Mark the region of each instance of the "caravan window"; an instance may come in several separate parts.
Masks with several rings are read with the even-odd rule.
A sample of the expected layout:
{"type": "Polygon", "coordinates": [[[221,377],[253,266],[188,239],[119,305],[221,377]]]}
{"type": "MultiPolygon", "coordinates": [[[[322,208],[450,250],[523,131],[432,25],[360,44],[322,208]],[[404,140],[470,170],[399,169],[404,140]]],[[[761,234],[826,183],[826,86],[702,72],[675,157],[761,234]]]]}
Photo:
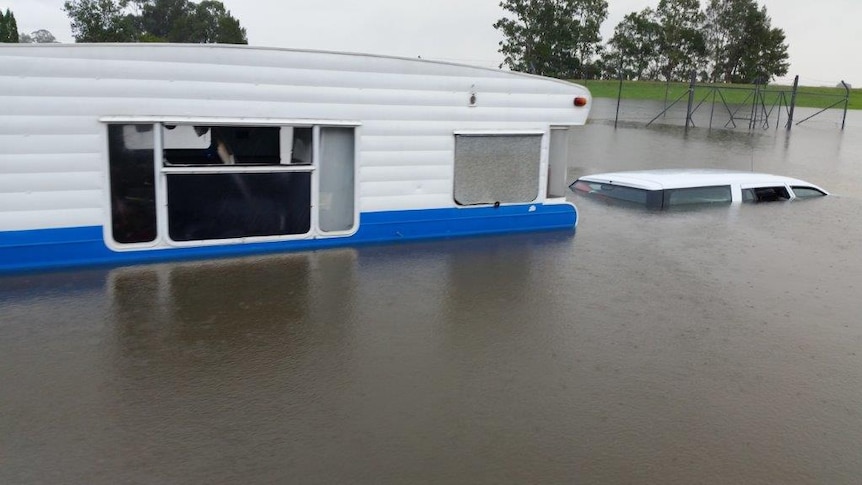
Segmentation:
{"type": "Polygon", "coordinates": [[[499,134],[488,135],[456,134],[455,141],[454,198],[457,204],[464,205],[503,203],[521,203],[532,202],[538,198],[541,156],[542,134],[499,134]]]}
{"type": "Polygon", "coordinates": [[[164,153],[164,162],[166,166],[195,166],[312,164],[312,127],[260,127],[238,126],[174,125],[164,124],[163,129],[164,153]]]}
{"type": "Polygon", "coordinates": [[[319,225],[322,232],[339,232],[348,231],[354,227],[355,221],[355,137],[353,128],[331,127],[321,127],[320,132],[320,174],[319,197],[319,225]]]}
{"type": "Polygon", "coordinates": [[[355,128],[319,126],[248,126],[177,124],[162,123],[153,125],[109,125],[113,236],[115,242],[125,244],[155,241],[159,236],[157,228],[163,228],[163,240],[186,243],[197,241],[232,240],[247,238],[303,236],[316,231],[331,237],[351,232],[357,224],[355,196],[355,128]]]}
{"type": "Polygon", "coordinates": [[[272,127],[204,125],[187,125],[173,126],[165,124],[163,128],[164,164],[169,170],[166,174],[168,233],[171,240],[180,242],[307,234],[311,231],[312,143],[312,127],[272,127]]]}
{"type": "Polygon", "coordinates": [[[114,241],[123,244],[146,243],[156,240],[156,211],[153,131],[153,125],[109,125],[108,130],[110,191],[111,195],[111,233],[114,241]]]}
{"type": "Polygon", "coordinates": [[[195,174],[167,174],[168,220],[170,238],[175,241],[187,241],[304,234],[310,231],[311,172],[283,172],[279,173],[217,173],[195,174]]]}

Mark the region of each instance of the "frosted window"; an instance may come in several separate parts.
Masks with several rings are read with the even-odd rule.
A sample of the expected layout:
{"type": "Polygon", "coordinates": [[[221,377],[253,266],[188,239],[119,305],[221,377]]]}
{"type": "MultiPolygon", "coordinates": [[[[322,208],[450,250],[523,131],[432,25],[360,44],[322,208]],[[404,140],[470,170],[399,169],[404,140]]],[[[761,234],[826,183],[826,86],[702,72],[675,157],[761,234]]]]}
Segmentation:
{"type": "Polygon", "coordinates": [[[548,197],[565,197],[566,194],[567,182],[566,178],[567,174],[569,131],[568,129],[552,129],[550,140],[549,157],[548,178],[547,193],[548,197]]]}
{"type": "Polygon", "coordinates": [[[333,128],[325,127],[320,129],[320,184],[319,220],[320,230],[327,232],[346,231],[354,228],[354,203],[355,169],[354,128],[333,128]]]}
{"type": "Polygon", "coordinates": [[[454,200],[460,205],[504,203],[522,203],[535,201],[538,196],[541,153],[541,135],[456,135],[455,148],[454,200]]]}

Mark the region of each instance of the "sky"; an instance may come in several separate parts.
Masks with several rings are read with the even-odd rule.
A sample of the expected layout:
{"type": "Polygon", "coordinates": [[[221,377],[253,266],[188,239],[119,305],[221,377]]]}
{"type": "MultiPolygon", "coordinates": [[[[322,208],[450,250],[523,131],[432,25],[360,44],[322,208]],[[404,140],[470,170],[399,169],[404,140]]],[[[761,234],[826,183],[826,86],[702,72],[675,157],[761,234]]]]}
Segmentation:
{"type": "MultiPolygon", "coordinates": [[[[505,14],[496,0],[221,0],[246,29],[250,45],[342,51],[425,58],[492,67],[498,67],[502,60],[498,44],[502,37],[491,25],[505,14]]],[[[858,19],[862,18],[862,0],[758,0],[759,4],[766,7],[773,26],[784,30],[789,44],[790,71],[780,82],[792,82],[792,77],[799,74],[801,84],[812,86],[835,86],[842,80],[862,88],[862,64],[855,59],[856,46],[862,43],[862,36],[857,33],[858,19]]],[[[12,9],[21,32],[48,29],[62,42],[73,42],[69,22],[62,8],[63,0],[0,0],[0,10],[12,9]]],[[[658,0],[609,0],[609,16],[601,28],[606,41],[625,14],[657,6],[658,0]]]]}

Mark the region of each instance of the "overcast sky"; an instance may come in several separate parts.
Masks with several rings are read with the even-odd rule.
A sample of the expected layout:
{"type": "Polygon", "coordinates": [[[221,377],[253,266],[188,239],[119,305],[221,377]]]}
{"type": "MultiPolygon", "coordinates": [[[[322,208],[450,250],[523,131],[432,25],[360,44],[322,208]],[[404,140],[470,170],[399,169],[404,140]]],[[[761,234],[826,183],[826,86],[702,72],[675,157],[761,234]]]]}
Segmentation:
{"type": "MultiPolygon", "coordinates": [[[[497,51],[501,36],[491,25],[504,14],[497,0],[222,0],[225,5],[247,30],[249,43],[253,45],[357,52],[437,59],[494,67],[500,64],[502,57],[497,51]]],[[[759,4],[766,6],[774,27],[783,28],[787,36],[791,66],[788,79],[798,74],[803,85],[835,85],[842,79],[856,86],[862,86],[862,64],[856,60],[856,46],[862,40],[856,30],[862,14],[862,0],[759,0],[759,4]]],[[[62,8],[63,0],[0,0],[0,9],[10,8],[14,12],[21,33],[46,28],[62,42],[72,42],[68,18],[62,8]]],[[[601,28],[605,41],[625,14],[657,5],[658,0],[609,0],[609,17],[601,28]]]]}

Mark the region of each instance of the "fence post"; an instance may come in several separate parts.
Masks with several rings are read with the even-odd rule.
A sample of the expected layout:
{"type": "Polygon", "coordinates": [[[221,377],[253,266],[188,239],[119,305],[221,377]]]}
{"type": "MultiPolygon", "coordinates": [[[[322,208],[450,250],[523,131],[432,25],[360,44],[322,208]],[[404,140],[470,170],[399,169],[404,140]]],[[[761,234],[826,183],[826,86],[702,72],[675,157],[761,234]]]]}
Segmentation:
{"type": "Polygon", "coordinates": [[[760,77],[755,78],[755,88],[749,122],[749,130],[753,130],[756,125],[757,116],[758,114],[757,110],[757,106],[760,94],[759,95],[760,87],[760,77]]]}
{"type": "Polygon", "coordinates": [[[799,76],[796,74],[794,81],[789,111],[789,117],[786,128],[789,132],[792,128],[794,119],[794,115],[797,98],[799,80],[799,76]]]}
{"type": "Polygon", "coordinates": [[[619,115],[621,101],[621,97],[623,85],[623,65],[622,63],[623,59],[621,52],[618,70],[619,72],[619,83],[617,104],[616,111],[614,127],[617,128],[617,126],[619,115]]]}
{"type": "Polygon", "coordinates": [[[694,125],[692,117],[692,110],[694,102],[696,79],[696,71],[692,71],[691,76],[689,87],[689,92],[687,112],[686,123],[685,129],[688,130],[689,126],[694,125]]]}
{"type": "Polygon", "coordinates": [[[850,87],[842,79],[841,83],[845,90],[845,104],[842,122],[842,131],[844,130],[846,121],[847,113],[849,105],[850,87]]]}

